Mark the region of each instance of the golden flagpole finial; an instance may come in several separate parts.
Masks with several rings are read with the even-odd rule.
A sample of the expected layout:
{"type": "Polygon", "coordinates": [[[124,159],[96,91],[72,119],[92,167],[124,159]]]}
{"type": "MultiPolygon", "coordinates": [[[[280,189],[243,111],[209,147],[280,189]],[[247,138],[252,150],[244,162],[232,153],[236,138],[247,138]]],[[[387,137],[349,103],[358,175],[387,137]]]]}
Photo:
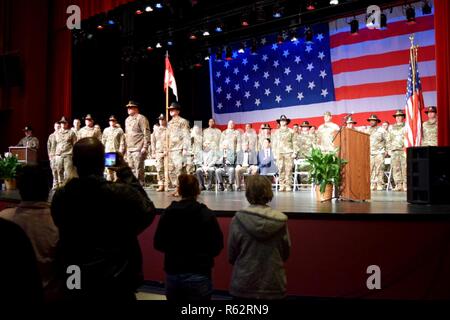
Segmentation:
{"type": "Polygon", "coordinates": [[[415,34],[411,34],[413,35],[410,35],[409,40],[410,38],[411,43],[411,47],[414,47],[414,44],[415,34]]]}

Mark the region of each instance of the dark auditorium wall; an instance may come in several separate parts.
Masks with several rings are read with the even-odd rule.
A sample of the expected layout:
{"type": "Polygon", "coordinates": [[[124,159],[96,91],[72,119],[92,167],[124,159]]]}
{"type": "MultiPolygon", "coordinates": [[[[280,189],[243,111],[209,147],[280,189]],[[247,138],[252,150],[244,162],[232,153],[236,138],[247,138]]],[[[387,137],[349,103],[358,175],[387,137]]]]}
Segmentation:
{"type": "Polygon", "coordinates": [[[49,109],[47,102],[47,76],[48,54],[48,0],[0,0],[0,7],[7,10],[3,13],[10,25],[0,31],[2,47],[0,48],[2,52],[19,52],[24,78],[22,86],[9,89],[0,89],[0,153],[7,151],[7,147],[16,144],[24,134],[21,130],[26,124],[34,127],[35,133],[41,142],[41,155],[45,145],[48,131],[47,120],[49,109]]]}

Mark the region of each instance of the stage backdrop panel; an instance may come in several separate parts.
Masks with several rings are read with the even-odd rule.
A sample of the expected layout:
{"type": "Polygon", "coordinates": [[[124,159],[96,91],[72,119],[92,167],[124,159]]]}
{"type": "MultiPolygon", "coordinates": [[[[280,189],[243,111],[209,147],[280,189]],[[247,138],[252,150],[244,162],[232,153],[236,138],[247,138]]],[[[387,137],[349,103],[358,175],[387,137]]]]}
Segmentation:
{"type": "Polygon", "coordinates": [[[369,30],[365,25],[365,15],[357,15],[360,27],[358,35],[351,35],[348,23],[354,16],[332,21],[327,24],[317,24],[311,27],[314,35],[312,41],[306,42],[304,35],[306,28],[301,28],[298,32],[298,40],[290,42],[288,38],[278,42],[277,35],[269,35],[259,40],[257,54],[252,53],[248,44],[245,53],[239,54],[234,46],[231,60],[227,60],[224,54],[219,62],[214,54],[210,60],[211,76],[212,112],[219,125],[224,125],[230,120],[234,120],[236,124],[273,122],[283,114],[296,121],[307,118],[315,125],[321,123],[323,112],[330,111],[336,115],[353,114],[359,124],[366,124],[367,116],[371,113],[377,113],[382,120],[392,121],[392,110],[404,108],[406,101],[406,91],[409,63],[410,34],[415,34],[415,42],[419,47],[419,68],[426,105],[436,105],[436,75],[434,14],[422,15],[421,2],[414,4],[416,11],[416,24],[407,24],[402,6],[384,11],[388,20],[388,27],[383,30],[369,30]]]}

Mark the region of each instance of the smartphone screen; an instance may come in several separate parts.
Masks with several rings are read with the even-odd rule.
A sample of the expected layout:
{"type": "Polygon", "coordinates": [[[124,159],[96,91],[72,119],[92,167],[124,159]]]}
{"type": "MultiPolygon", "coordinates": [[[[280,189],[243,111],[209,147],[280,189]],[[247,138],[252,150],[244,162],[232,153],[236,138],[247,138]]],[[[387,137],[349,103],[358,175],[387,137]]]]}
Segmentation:
{"type": "Polygon", "coordinates": [[[113,167],[117,165],[117,154],[115,153],[106,153],[105,156],[105,166],[108,167],[113,167]]]}

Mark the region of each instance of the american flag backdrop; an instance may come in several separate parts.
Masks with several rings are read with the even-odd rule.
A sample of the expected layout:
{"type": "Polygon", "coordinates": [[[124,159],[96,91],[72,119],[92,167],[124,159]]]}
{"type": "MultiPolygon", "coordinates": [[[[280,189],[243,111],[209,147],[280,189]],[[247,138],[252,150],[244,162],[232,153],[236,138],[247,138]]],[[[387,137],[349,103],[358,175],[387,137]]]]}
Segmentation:
{"type": "Polygon", "coordinates": [[[416,3],[416,24],[407,24],[403,7],[397,7],[384,12],[388,19],[388,27],[384,30],[368,30],[365,25],[365,15],[356,16],[360,23],[360,29],[358,35],[351,35],[348,22],[354,17],[345,18],[312,26],[314,34],[313,42],[307,42],[303,36],[304,28],[298,30],[298,41],[293,42],[286,38],[280,43],[275,34],[259,38],[257,54],[253,56],[248,47],[244,53],[238,53],[236,47],[233,48],[233,59],[218,61],[212,56],[210,62],[210,72],[213,115],[219,125],[224,125],[230,120],[234,120],[236,124],[273,122],[284,114],[298,123],[302,120],[308,120],[317,125],[322,122],[322,116],[325,111],[331,111],[335,116],[334,122],[341,123],[345,115],[352,113],[359,125],[365,125],[367,117],[374,112],[383,120],[393,121],[392,114],[397,109],[404,109],[406,100],[405,87],[407,83],[411,42],[409,38],[411,34],[415,34],[415,43],[420,46],[418,67],[420,70],[423,95],[426,105],[436,105],[436,82],[434,14],[422,15],[421,8],[422,3],[416,3]]]}

